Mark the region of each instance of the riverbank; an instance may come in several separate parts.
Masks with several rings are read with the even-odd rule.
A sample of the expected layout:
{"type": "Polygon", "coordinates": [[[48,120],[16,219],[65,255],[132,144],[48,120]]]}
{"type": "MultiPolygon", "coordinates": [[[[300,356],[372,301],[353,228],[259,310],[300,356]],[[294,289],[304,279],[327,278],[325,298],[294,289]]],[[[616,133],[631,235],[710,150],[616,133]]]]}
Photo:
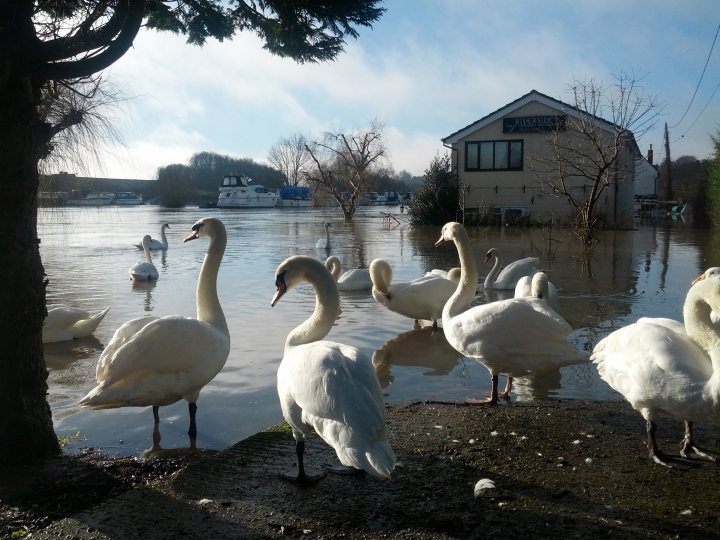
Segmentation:
{"type": "MultiPolygon", "coordinates": [[[[34,501],[64,477],[65,484],[56,496],[68,498],[68,509],[74,495],[102,494],[102,475],[108,476],[106,494],[90,507],[64,513],[62,501],[32,538],[114,539],[119,538],[273,538],[278,536],[400,538],[478,538],[527,536],[531,538],[720,538],[720,465],[695,460],[670,470],[650,462],[645,446],[644,420],[624,402],[556,401],[539,403],[517,403],[491,408],[475,405],[425,403],[388,407],[387,424],[399,464],[390,482],[368,477],[329,475],[314,486],[302,488],[279,479],[277,472],[295,467],[293,437],[287,430],[266,431],[224,450],[191,460],[174,458],[133,464],[118,459],[95,464],[71,456],[54,479],[24,481],[26,496],[7,488],[2,497],[4,514],[11,505],[31,520],[34,501]],[[496,487],[474,497],[474,485],[482,478],[493,479],[496,487]],[[112,468],[125,466],[123,475],[112,477],[112,468]],[[33,493],[33,482],[42,488],[33,493]]],[[[657,441],[666,452],[676,455],[683,428],[677,421],[662,422],[657,441]]],[[[331,450],[315,437],[307,443],[307,462],[314,466],[330,466],[337,463],[331,450]]],[[[697,424],[697,443],[711,449],[720,450],[720,429],[697,424]]],[[[42,513],[42,505],[35,505],[36,515],[42,513]]]]}

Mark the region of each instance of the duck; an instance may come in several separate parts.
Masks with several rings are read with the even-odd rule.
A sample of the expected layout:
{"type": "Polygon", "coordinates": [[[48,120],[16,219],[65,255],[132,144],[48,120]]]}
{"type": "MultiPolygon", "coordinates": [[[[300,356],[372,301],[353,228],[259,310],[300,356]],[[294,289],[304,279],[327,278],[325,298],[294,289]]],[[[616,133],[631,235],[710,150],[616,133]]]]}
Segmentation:
{"type": "Polygon", "coordinates": [[[326,234],[325,238],[321,238],[317,240],[316,245],[316,249],[323,249],[330,250],[331,248],[330,235],[329,230],[332,225],[328,222],[324,223],[325,234],[326,234]]]}
{"type": "Polygon", "coordinates": [[[477,269],[466,230],[459,222],[449,222],[443,226],[440,237],[435,245],[440,246],[447,242],[454,242],[458,251],[461,265],[461,278],[456,289],[445,305],[442,312],[443,331],[448,342],[461,353],[482,363],[491,373],[491,396],[480,404],[498,405],[498,375],[502,373],[508,375],[507,395],[502,396],[508,398],[512,377],[536,374],[564,366],[587,361],[589,354],[576,348],[568,339],[572,329],[569,324],[542,299],[533,297],[512,298],[470,307],[477,287],[477,269]]]}
{"type": "Polygon", "coordinates": [[[372,288],[372,282],[368,269],[360,268],[355,268],[342,273],[342,267],[339,259],[335,256],[331,256],[326,259],[325,264],[336,281],[337,285],[339,291],[355,291],[368,290],[372,288]]]}
{"type": "MultiPolygon", "coordinates": [[[[168,243],[165,231],[165,229],[169,229],[170,227],[168,223],[163,223],[161,226],[161,241],[151,238],[149,246],[149,250],[168,250],[168,243]]],[[[144,250],[143,246],[142,242],[134,245],[139,249],[144,250]]]]}
{"type": "Polygon", "coordinates": [[[389,310],[414,320],[416,327],[421,319],[431,321],[436,331],[438,327],[437,321],[441,318],[443,307],[454,291],[456,286],[455,282],[436,276],[425,276],[409,282],[392,283],[392,269],[389,263],[383,259],[376,259],[371,262],[369,270],[371,279],[373,284],[372,295],[376,302],[384,306],[389,310]]]}
{"type": "Polygon", "coordinates": [[[653,462],[671,468],[675,465],[659,448],[656,440],[657,420],[660,415],[668,416],[684,422],[685,429],[680,456],[687,459],[692,453],[701,458],[717,461],[717,456],[713,456],[696,446],[693,429],[694,421],[704,421],[717,424],[720,412],[720,334],[711,317],[711,313],[720,311],[720,275],[707,275],[707,271],[693,281],[687,293],[683,308],[683,323],[672,319],[643,317],[634,323],[614,331],[597,343],[592,352],[591,359],[603,380],[623,397],[645,419],[648,455],[653,462]]]}
{"type": "Polygon", "coordinates": [[[493,267],[486,277],[484,283],[484,290],[514,290],[519,279],[523,276],[532,276],[538,269],[539,261],[539,257],[529,257],[514,261],[501,270],[503,262],[503,258],[499,249],[493,247],[488,250],[485,257],[486,263],[494,258],[494,263],[493,267]]]}
{"type": "Polygon", "coordinates": [[[149,247],[151,240],[150,235],[145,235],[142,240],[142,244],[144,248],[145,260],[139,260],[129,269],[130,279],[134,281],[150,281],[158,279],[159,274],[157,269],[153,263],[149,247]]]}
{"type": "Polygon", "coordinates": [[[93,334],[110,309],[110,306],[93,315],[87,311],[82,309],[62,304],[49,304],[46,306],[47,312],[42,329],[42,342],[46,344],[73,340],[82,338],[93,334]]]}
{"type": "Polygon", "coordinates": [[[305,438],[314,431],[335,451],[340,462],[353,470],[361,470],[380,478],[389,478],[395,466],[396,458],[387,438],[384,408],[381,386],[370,358],[355,347],[324,339],[331,329],[340,309],[339,291],[331,274],[321,261],[305,256],[290,256],[278,266],[275,280],[276,290],[270,305],[275,306],[288,291],[304,282],[310,283],[315,290],[316,302],[312,315],[289,333],[285,342],[283,357],[277,372],[277,389],[284,418],[291,427],[296,444],[297,473],[282,475],[286,479],[303,483],[319,480],[325,473],[315,474],[304,467],[305,438]]]}
{"type": "Polygon", "coordinates": [[[559,313],[558,289],[552,282],[548,281],[546,273],[538,272],[545,276],[542,284],[538,283],[541,288],[538,290],[533,290],[533,281],[538,274],[537,272],[533,277],[527,276],[522,276],[517,282],[514,293],[514,297],[517,298],[533,296],[545,299],[553,309],[559,313]]]}
{"type": "Polygon", "coordinates": [[[189,436],[194,439],[197,434],[196,419],[197,403],[200,391],[218,374],[225,364],[230,350],[230,337],[227,324],[217,293],[217,277],[228,239],[225,228],[220,219],[205,217],[196,222],[184,242],[206,237],[210,240],[197,282],[195,318],[173,315],[163,317],[147,316],[127,321],[118,328],[99,358],[96,368],[96,385],[78,402],[81,406],[96,409],[104,409],[134,406],[141,407],[152,406],[155,425],[159,423],[159,407],[172,404],[182,399],[187,400],[190,419],[189,436]]]}

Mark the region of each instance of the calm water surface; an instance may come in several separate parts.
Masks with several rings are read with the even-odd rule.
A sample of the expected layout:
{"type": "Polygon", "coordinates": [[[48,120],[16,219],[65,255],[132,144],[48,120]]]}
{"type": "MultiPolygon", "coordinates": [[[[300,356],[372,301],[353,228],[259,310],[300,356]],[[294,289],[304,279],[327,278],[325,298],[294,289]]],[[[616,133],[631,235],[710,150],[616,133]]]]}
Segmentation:
{"type": "MultiPolygon", "coordinates": [[[[205,239],[183,244],[193,222],[208,214],[222,219],[228,231],[228,245],[218,278],[219,295],[230,329],[232,347],[225,369],[201,392],[198,404],[198,448],[222,449],[282,419],[275,387],[275,376],[288,332],[310,315],[314,306],[313,290],[306,285],[290,293],[271,309],[275,269],[288,255],[303,254],[325,259],[327,253],[314,247],[326,221],[332,222],[332,254],[339,257],[345,269],[368,265],[375,258],[385,258],[393,265],[394,281],[412,280],[432,268],[448,269],[458,264],[456,249],[450,245],[434,248],[441,227],[414,228],[392,207],[401,223],[388,224],[377,208],[362,207],[352,224],[344,223],[338,209],[213,210],[190,208],[174,210],[145,206],[129,208],[88,208],[42,209],[38,222],[42,259],[49,279],[48,303],[65,303],[92,311],[112,307],[93,337],[72,342],[46,345],[45,356],[49,371],[50,398],[56,431],[61,436],[73,436],[69,450],[91,446],[116,455],[139,455],[152,444],[152,414],[150,408],[129,408],[100,411],[80,409],[75,403],[94,385],[95,364],[104,346],[123,322],[146,314],[195,316],[195,286],[207,245],[205,239]],[[157,283],[137,287],[129,280],[128,269],[142,254],[134,246],[147,233],[158,239],[162,222],[170,223],[168,251],[153,255],[160,274],[157,283]]],[[[490,267],[481,262],[488,247],[502,247],[506,261],[538,255],[552,282],[560,288],[561,312],[575,329],[573,339],[578,346],[589,348],[610,331],[645,316],[682,317],[682,304],[691,280],[709,266],[720,265],[717,248],[708,233],[687,228],[682,223],[639,224],[637,231],[606,232],[590,255],[584,255],[574,240],[562,231],[469,229],[479,264],[481,282],[490,267]]],[[[368,293],[342,293],[342,314],[328,338],[358,347],[374,358],[388,403],[427,399],[452,400],[485,396],[489,391],[489,373],[483,366],[454,352],[441,334],[425,329],[412,331],[412,322],[377,305],[368,293]]],[[[592,364],[570,366],[537,380],[518,379],[513,391],[517,400],[556,398],[620,399],[598,376],[592,364]]],[[[189,445],[187,402],[160,408],[163,448],[181,448],[189,445]]],[[[487,301],[481,290],[478,302],[487,301]]]]}

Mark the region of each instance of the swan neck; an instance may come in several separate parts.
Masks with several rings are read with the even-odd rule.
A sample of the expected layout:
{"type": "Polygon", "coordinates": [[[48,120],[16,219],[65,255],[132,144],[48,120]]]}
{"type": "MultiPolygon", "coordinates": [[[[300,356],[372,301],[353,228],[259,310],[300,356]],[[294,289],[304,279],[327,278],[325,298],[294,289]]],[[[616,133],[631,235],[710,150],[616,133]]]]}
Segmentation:
{"type": "Polygon", "coordinates": [[[494,264],[491,270],[486,277],[484,281],[484,288],[487,289],[491,288],[494,282],[500,271],[502,264],[502,257],[496,252],[494,252],[494,264]]]}
{"type": "Polygon", "coordinates": [[[197,319],[215,327],[229,335],[227,323],[217,295],[217,277],[226,246],[227,236],[225,230],[219,230],[211,239],[203,262],[198,280],[196,296],[197,319]]]}
{"type": "Polygon", "coordinates": [[[478,282],[477,263],[471,248],[469,239],[464,229],[459,229],[454,239],[460,261],[461,275],[457,288],[446,304],[443,310],[443,320],[447,317],[452,317],[465,310],[473,299],[477,290],[478,282]]]}
{"type": "Polygon", "coordinates": [[[306,279],[314,288],[316,297],[315,308],[310,317],[289,333],[286,342],[286,348],[305,344],[321,340],[329,333],[340,312],[340,299],[338,290],[332,275],[318,268],[310,267],[306,273],[306,279]]]}
{"type": "Polygon", "coordinates": [[[153,263],[150,250],[148,245],[146,244],[148,243],[143,243],[143,248],[146,260],[148,263],[153,264],[153,263]]]}
{"type": "Polygon", "coordinates": [[[165,227],[161,227],[161,235],[162,243],[165,247],[166,246],[168,245],[167,240],[165,229],[165,227]]]}
{"type": "Polygon", "coordinates": [[[373,286],[386,296],[389,294],[389,285],[392,280],[392,270],[389,264],[383,261],[371,265],[370,269],[371,279],[373,286]]]}

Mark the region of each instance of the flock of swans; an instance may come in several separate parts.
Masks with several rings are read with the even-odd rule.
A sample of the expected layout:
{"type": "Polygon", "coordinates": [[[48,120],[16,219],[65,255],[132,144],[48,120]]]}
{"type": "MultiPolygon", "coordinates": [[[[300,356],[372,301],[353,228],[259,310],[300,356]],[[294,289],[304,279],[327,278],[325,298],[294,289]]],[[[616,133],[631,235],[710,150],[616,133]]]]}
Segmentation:
{"type": "MultiPolygon", "coordinates": [[[[515,290],[516,297],[475,305],[478,277],[476,259],[465,228],[457,222],[446,223],[435,245],[455,244],[460,266],[448,272],[432,271],[416,280],[393,284],[391,264],[381,259],[372,260],[369,269],[354,269],[343,274],[339,259],[331,255],[324,262],[309,256],[290,256],[276,268],[273,307],[291,290],[306,281],[315,289],[315,306],[309,317],[288,334],[277,376],[277,389],[283,416],[291,427],[296,446],[297,470],[283,476],[301,483],[321,479],[326,471],[309,471],[304,464],[305,438],[313,431],[333,448],[345,472],[363,471],[381,478],[389,478],[397,461],[388,439],[381,386],[372,360],[355,347],[325,339],[341,312],[340,290],[371,290],[375,301],[390,310],[415,321],[432,322],[431,332],[443,332],[448,344],[458,352],[483,364],[491,374],[491,395],[484,403],[493,405],[510,396],[513,378],[586,361],[594,362],[601,377],[646,418],[649,456],[657,463],[673,466],[655,444],[656,417],[663,413],[686,423],[682,454],[717,459],[695,445],[692,421],[717,421],[720,401],[720,331],[712,315],[720,312],[720,268],[711,268],[692,283],[684,307],[684,324],[673,320],[644,318],[603,338],[591,352],[576,348],[569,338],[572,328],[557,311],[557,290],[532,256],[502,268],[502,257],[495,247],[487,252],[486,260],[495,259],[495,265],[485,281],[485,288],[515,290]],[[497,392],[500,373],[509,378],[503,394],[497,392]]],[[[230,335],[217,292],[217,277],[228,238],[222,221],[208,216],[196,222],[185,242],[205,237],[210,241],[197,283],[195,318],[146,316],[128,321],[118,328],[98,359],[96,370],[97,385],[80,400],[80,405],[97,409],[133,406],[152,406],[155,427],[159,422],[159,407],[185,399],[188,403],[191,438],[195,438],[197,401],[200,392],[223,368],[230,352],[230,335]]],[[[59,332],[50,319],[67,320],[66,325],[94,329],[108,310],[94,316],[64,307],[48,305],[48,318],[42,334],[71,340],[81,332],[59,332]]],[[[326,235],[315,247],[330,249],[329,224],[325,224],[326,235]]],[[[153,245],[147,235],[141,243],[147,258],[153,245]]],[[[165,223],[160,231],[166,248],[165,223]]]]}

